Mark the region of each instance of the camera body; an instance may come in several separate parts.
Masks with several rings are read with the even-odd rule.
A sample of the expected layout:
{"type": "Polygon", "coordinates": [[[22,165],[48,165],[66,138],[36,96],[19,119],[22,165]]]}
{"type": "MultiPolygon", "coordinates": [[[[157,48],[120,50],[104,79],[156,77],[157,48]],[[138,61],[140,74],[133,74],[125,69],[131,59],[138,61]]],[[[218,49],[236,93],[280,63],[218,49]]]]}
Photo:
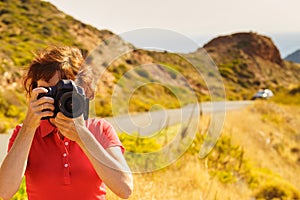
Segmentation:
{"type": "MultiPolygon", "coordinates": [[[[89,100],[90,99],[86,98],[84,90],[79,86],[78,86],[71,80],[61,79],[55,86],[45,87],[48,91],[47,93],[40,93],[37,98],[38,99],[45,96],[54,98],[54,104],[55,108],[53,112],[54,112],[54,115],[50,117],[44,117],[41,119],[45,119],[54,118],[57,114],[59,112],[61,112],[66,116],[70,118],[74,118],[78,117],[83,114],[85,121],[88,117],[89,111],[89,100]]],[[[47,110],[48,109],[44,109],[43,111],[47,110]]]]}

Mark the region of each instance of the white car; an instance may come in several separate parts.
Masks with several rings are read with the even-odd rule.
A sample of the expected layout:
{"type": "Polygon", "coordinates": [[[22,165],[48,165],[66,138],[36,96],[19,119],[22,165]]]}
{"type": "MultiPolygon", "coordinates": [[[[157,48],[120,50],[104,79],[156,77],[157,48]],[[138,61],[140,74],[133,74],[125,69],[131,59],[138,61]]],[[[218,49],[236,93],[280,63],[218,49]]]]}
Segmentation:
{"type": "Polygon", "coordinates": [[[251,98],[252,100],[259,99],[268,99],[273,96],[274,96],[273,92],[269,89],[261,89],[251,98]]]}

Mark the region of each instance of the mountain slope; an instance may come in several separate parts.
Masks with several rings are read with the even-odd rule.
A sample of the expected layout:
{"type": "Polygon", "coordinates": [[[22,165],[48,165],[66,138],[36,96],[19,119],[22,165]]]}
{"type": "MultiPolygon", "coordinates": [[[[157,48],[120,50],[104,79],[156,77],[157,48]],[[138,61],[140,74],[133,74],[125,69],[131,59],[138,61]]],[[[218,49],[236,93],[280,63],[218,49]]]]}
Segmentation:
{"type": "Polygon", "coordinates": [[[50,44],[56,44],[61,43],[67,45],[72,45],[80,47],[85,52],[89,51],[106,38],[114,34],[106,30],[100,31],[88,25],[82,23],[56,9],[56,7],[49,3],[44,1],[32,0],[11,0],[9,1],[0,1],[0,34],[1,48],[0,46],[1,69],[7,71],[6,68],[21,67],[25,66],[29,63],[33,56],[32,52],[33,52],[50,44]]]}
{"type": "Polygon", "coordinates": [[[218,66],[226,86],[227,92],[231,98],[239,98],[238,95],[242,94],[243,98],[249,98],[249,92],[253,92],[259,88],[267,87],[273,89],[280,87],[288,87],[295,84],[299,84],[300,78],[300,65],[299,65],[282,60],[278,49],[270,38],[256,33],[248,32],[250,33],[236,33],[231,35],[223,36],[214,39],[207,43],[203,47],[218,66]]]}
{"type": "Polygon", "coordinates": [[[108,30],[99,30],[91,26],[84,24],[68,15],[60,11],[54,6],[48,2],[37,0],[2,0],[0,3],[0,91],[0,133],[11,127],[18,122],[23,120],[26,107],[25,93],[21,86],[22,77],[24,70],[28,65],[36,51],[49,45],[58,44],[76,46],[81,49],[85,56],[101,43],[110,46],[104,42],[112,37],[122,42],[123,46],[132,46],[108,30]]]}
{"type": "Polygon", "coordinates": [[[295,53],[290,54],[286,57],[284,58],[285,60],[297,63],[300,63],[300,49],[294,52],[295,53]]]}
{"type": "Polygon", "coordinates": [[[275,89],[282,87],[288,88],[292,85],[299,85],[300,75],[300,65],[282,60],[279,51],[270,38],[254,33],[241,33],[215,38],[194,53],[186,54],[141,50],[136,48],[108,30],[99,30],[83,23],[60,11],[54,6],[48,2],[36,0],[0,0],[0,119],[4,119],[0,124],[0,131],[10,127],[17,122],[23,121],[26,105],[24,90],[20,88],[23,71],[33,57],[33,53],[37,50],[52,44],[61,44],[77,46],[82,50],[88,64],[92,65],[95,78],[95,86],[98,90],[96,96],[95,102],[96,115],[101,116],[113,115],[112,98],[118,99],[115,110],[120,114],[128,111],[137,112],[159,109],[156,104],[166,108],[174,108],[196,101],[190,97],[195,96],[196,100],[204,101],[211,100],[211,91],[219,95],[214,84],[208,87],[207,82],[203,76],[210,78],[215,76],[210,67],[210,58],[201,56],[206,55],[204,49],[216,64],[222,76],[226,92],[227,99],[249,99],[256,90],[261,87],[268,87],[275,89]],[[202,71],[197,70],[190,61],[197,65],[202,66],[202,71]],[[123,95],[129,91],[130,97],[123,95]],[[137,83],[146,83],[138,86],[137,83]],[[115,91],[119,91],[116,96],[115,91]]]}
{"type": "MultiPolygon", "coordinates": [[[[80,48],[86,58],[87,62],[91,62],[92,58],[98,58],[97,63],[93,66],[93,70],[95,77],[95,87],[98,89],[95,101],[96,113],[99,116],[105,116],[112,115],[111,100],[114,88],[118,83],[121,77],[125,77],[126,82],[133,83],[138,80],[155,82],[163,77],[172,85],[173,89],[179,91],[184,91],[184,83],[171,72],[164,69],[159,64],[153,63],[153,59],[143,51],[138,51],[130,44],[123,40],[118,36],[107,30],[99,30],[91,26],[84,24],[70,16],[60,11],[54,6],[48,2],[37,0],[1,0],[0,5],[0,110],[0,120],[0,132],[23,120],[26,109],[26,103],[24,91],[21,87],[21,80],[24,70],[33,57],[34,52],[51,44],[60,44],[76,46],[80,48]],[[131,71],[132,76],[123,76],[127,71],[131,71]],[[122,50],[126,50],[128,52],[123,54],[122,50]],[[135,66],[141,66],[136,69],[135,66]]],[[[156,84],[148,84],[147,88],[143,87],[139,88],[131,88],[134,93],[135,98],[131,99],[124,99],[124,102],[130,102],[130,112],[142,111],[153,109],[153,105],[159,102],[165,107],[179,107],[180,105],[175,96],[169,89],[162,85],[156,84]]],[[[128,90],[128,84],[117,86],[123,90],[128,90]]]]}

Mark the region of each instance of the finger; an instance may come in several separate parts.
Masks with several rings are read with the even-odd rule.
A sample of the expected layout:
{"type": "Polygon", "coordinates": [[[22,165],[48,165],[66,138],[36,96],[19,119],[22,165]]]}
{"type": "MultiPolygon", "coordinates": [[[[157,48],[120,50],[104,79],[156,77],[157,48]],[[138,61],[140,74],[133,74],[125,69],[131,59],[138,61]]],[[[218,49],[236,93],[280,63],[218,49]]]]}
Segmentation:
{"type": "Polygon", "coordinates": [[[55,118],[55,124],[61,131],[65,132],[73,130],[73,124],[71,123],[66,122],[66,121],[55,118]]]}
{"type": "Polygon", "coordinates": [[[56,123],[63,124],[65,124],[70,123],[72,119],[65,116],[60,112],[58,112],[55,118],[56,123]]]}
{"type": "Polygon", "coordinates": [[[49,110],[54,111],[55,107],[53,104],[49,103],[44,103],[40,105],[39,106],[39,110],[41,111],[45,110],[49,110]]]}
{"type": "Polygon", "coordinates": [[[30,102],[30,107],[37,112],[43,111],[45,109],[50,109],[52,112],[55,108],[55,107],[53,103],[53,99],[43,99],[41,100],[37,100],[30,102]]]}
{"type": "Polygon", "coordinates": [[[54,99],[51,97],[43,96],[45,97],[43,97],[39,99],[35,100],[35,104],[39,106],[46,103],[54,104],[54,99]]]}
{"type": "Polygon", "coordinates": [[[51,111],[40,111],[38,114],[40,118],[45,117],[51,117],[55,114],[51,111]]]}
{"type": "Polygon", "coordinates": [[[32,90],[31,100],[32,99],[33,100],[37,99],[38,95],[41,93],[46,93],[49,91],[45,88],[41,87],[38,87],[32,90]]]}
{"type": "Polygon", "coordinates": [[[74,119],[75,118],[70,118],[65,116],[63,113],[59,112],[58,112],[55,118],[55,122],[59,124],[64,127],[68,127],[72,126],[76,123],[74,119]]]}
{"type": "Polygon", "coordinates": [[[62,119],[70,121],[76,121],[77,119],[81,119],[82,118],[83,120],[83,114],[82,114],[77,117],[71,117],[73,118],[65,116],[62,112],[58,112],[57,116],[62,119]]]}
{"type": "Polygon", "coordinates": [[[73,121],[73,118],[70,118],[66,116],[61,112],[58,112],[57,114],[57,118],[65,121],[73,121]]]}

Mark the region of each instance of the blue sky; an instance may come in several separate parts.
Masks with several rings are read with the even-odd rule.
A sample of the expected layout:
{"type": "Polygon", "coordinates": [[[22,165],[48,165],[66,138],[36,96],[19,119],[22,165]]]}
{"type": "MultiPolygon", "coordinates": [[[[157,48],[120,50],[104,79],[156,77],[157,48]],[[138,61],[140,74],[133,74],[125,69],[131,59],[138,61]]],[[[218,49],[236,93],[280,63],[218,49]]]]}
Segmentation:
{"type": "MultiPolygon", "coordinates": [[[[211,39],[220,35],[224,35],[244,31],[253,31],[271,37],[280,50],[283,56],[300,48],[300,11],[300,0],[228,0],[224,1],[220,0],[155,0],[87,0],[83,1],[75,0],[48,0],[53,4],[66,13],[83,22],[94,26],[100,29],[107,29],[112,31],[117,34],[121,34],[138,29],[145,28],[157,28],[170,30],[186,36],[197,42],[201,46],[211,39]]],[[[126,40],[138,46],[138,42],[131,38],[126,40]]],[[[183,46],[181,50],[186,51],[183,46]]]]}

